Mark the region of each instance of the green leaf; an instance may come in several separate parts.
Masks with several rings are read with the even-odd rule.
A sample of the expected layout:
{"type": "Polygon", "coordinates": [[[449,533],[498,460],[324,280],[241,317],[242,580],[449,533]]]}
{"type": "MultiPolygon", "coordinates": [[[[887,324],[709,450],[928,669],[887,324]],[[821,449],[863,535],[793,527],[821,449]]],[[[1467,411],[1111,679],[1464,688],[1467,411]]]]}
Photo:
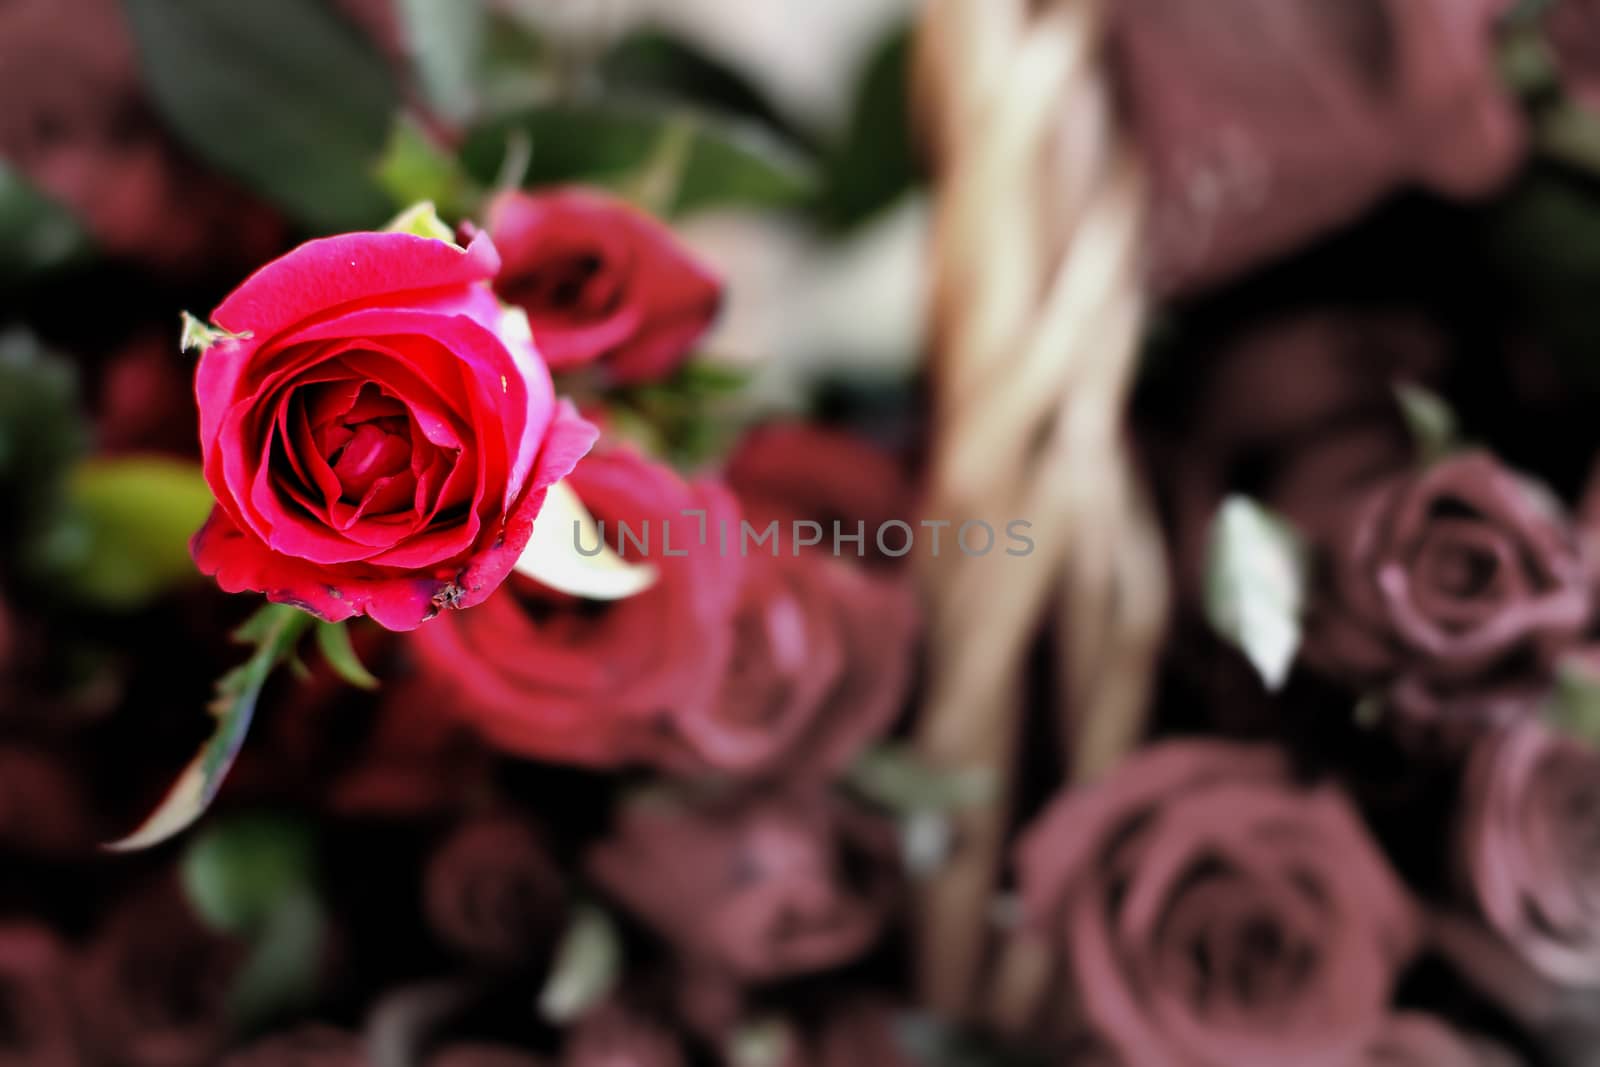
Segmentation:
{"type": "Polygon", "coordinates": [[[872,217],[889,206],[921,181],[921,168],[911,134],[910,91],[911,33],[903,26],[889,35],[869,60],[856,92],[850,123],[839,146],[827,156],[819,207],[823,222],[837,230],[845,230],[872,217]]]}
{"type": "Polygon", "coordinates": [[[1580,663],[1569,663],[1559,672],[1555,689],[1546,706],[1546,718],[1556,729],[1593,744],[1600,743],[1600,674],[1591,666],[1580,663]]]}
{"type": "Polygon", "coordinates": [[[769,208],[793,207],[811,195],[817,179],[813,167],[791,148],[753,128],[701,116],[686,119],[686,113],[638,104],[551,104],[481,126],[469,136],[461,156],[468,171],[479,183],[491,183],[499,171],[508,146],[519,133],[532,144],[532,162],[523,184],[533,186],[581,180],[621,190],[653,159],[665,131],[673,124],[692,120],[693,129],[677,192],[668,213],[679,216],[712,206],[732,205],[769,208]]]}
{"type": "Polygon", "coordinates": [[[100,607],[119,610],[137,608],[170,589],[199,577],[188,550],[189,540],[210,514],[214,499],[197,463],[154,457],[87,460],[76,468],[68,482],[68,505],[78,525],[77,558],[62,561],[61,580],[74,597],[100,607]]]}
{"type": "Polygon", "coordinates": [[[355,687],[369,690],[378,688],[380,682],[360,661],[352,644],[347,622],[333,623],[318,620],[315,630],[317,642],[326,660],[340,678],[355,687]]]}
{"type": "Polygon", "coordinates": [[[90,238],[68,210],[42,194],[12,169],[0,162],[0,284],[10,285],[79,265],[92,258],[93,248],[90,238]]]}
{"type": "Polygon", "coordinates": [[[238,341],[250,339],[253,335],[250,330],[236,333],[206,322],[185,311],[180,313],[181,330],[179,347],[181,352],[195,352],[203,354],[216,344],[226,340],[238,341]]]}
{"type": "Polygon", "coordinates": [[[327,923],[320,901],[308,885],[282,898],[268,916],[266,923],[253,940],[253,948],[228,991],[226,1010],[233,1027],[245,1032],[301,1012],[314,1000],[323,960],[327,923]]]}
{"type": "Polygon", "coordinates": [[[461,218],[474,214],[481,192],[466,174],[455,157],[440,146],[410,116],[401,116],[395,121],[384,150],[374,170],[375,179],[396,208],[426,202],[433,203],[446,217],[461,218]]]}
{"type": "Polygon", "coordinates": [[[220,819],[204,828],[186,848],[180,866],[183,887],[197,914],[216,931],[233,934],[253,934],[261,930],[284,900],[313,883],[315,869],[315,844],[306,824],[279,817],[255,814],[220,819]]]}
{"type": "Polygon", "coordinates": [[[63,560],[82,558],[85,535],[67,507],[66,480],[71,467],[88,447],[88,433],[78,406],[78,379],[72,364],[45,351],[31,334],[17,329],[0,331],[0,500],[0,540],[17,554],[15,560],[20,577],[42,583],[53,580],[63,560]]]}
{"type": "Polygon", "coordinates": [[[235,0],[123,0],[137,47],[144,84],[158,110],[184,142],[201,157],[255,189],[307,227],[321,232],[365,228],[380,222],[387,206],[370,173],[384,147],[398,96],[388,65],[373,47],[324,0],[274,0],[270,3],[242,3],[235,0]]]}
{"type": "Polygon", "coordinates": [[[942,813],[993,803],[997,784],[991,772],[980,769],[939,769],[926,764],[908,746],[884,745],[866,751],[848,771],[846,782],[857,792],[888,810],[904,815],[933,812],[942,813]]]}
{"type": "Polygon", "coordinates": [[[455,244],[455,232],[442,221],[434,204],[430,201],[422,201],[404,210],[383,228],[385,232],[402,233],[455,244]]]}
{"type": "Polygon", "coordinates": [[[622,971],[622,950],[620,937],[613,922],[605,912],[593,904],[581,903],[575,907],[569,926],[563,937],[548,979],[539,996],[539,1010],[544,1019],[554,1025],[568,1024],[581,1017],[607,997],[620,980],[622,971]]]}
{"type": "Polygon", "coordinates": [[[1395,386],[1396,396],[1420,457],[1425,464],[1434,462],[1457,450],[1460,443],[1459,425],[1454,412],[1442,398],[1430,390],[1414,384],[1400,383],[1395,386]]]}
{"type": "Polygon", "coordinates": [[[422,44],[414,52],[419,81],[430,104],[442,117],[457,122],[467,119],[478,105],[479,89],[478,75],[484,54],[487,28],[487,16],[483,0],[398,0],[398,10],[404,26],[404,39],[422,44]]]}
{"type": "Polygon", "coordinates": [[[208,710],[217,721],[217,730],[183,772],[154,812],[131,835],[106,847],[116,851],[130,851],[150,847],[174,836],[192,824],[212,802],[245,739],[262,689],[273,670],[291,656],[300,638],[315,620],[312,616],[288,605],[266,604],[235,632],[235,640],[255,646],[250,658],[218,680],[215,697],[208,710]]]}
{"type": "Polygon", "coordinates": [[[1232,496],[1225,501],[1212,528],[1206,575],[1206,612],[1214,629],[1244,652],[1271,690],[1283,686],[1302,639],[1301,623],[1308,579],[1308,555],[1298,535],[1287,522],[1246,497],[1232,496]]]}

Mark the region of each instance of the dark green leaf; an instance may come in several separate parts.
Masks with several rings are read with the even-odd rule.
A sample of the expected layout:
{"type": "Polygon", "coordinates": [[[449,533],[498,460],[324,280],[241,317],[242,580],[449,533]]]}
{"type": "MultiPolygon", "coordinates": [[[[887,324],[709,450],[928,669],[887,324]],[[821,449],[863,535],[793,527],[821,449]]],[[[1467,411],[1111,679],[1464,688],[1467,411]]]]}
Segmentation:
{"type": "Polygon", "coordinates": [[[481,192],[465,173],[456,159],[438,145],[410,117],[402,117],[396,121],[382,157],[375,170],[375,176],[395,207],[402,208],[421,202],[431,202],[446,217],[457,219],[473,214],[481,192]]]}
{"type": "Polygon", "coordinates": [[[66,478],[71,466],[87,448],[88,434],[79,410],[77,376],[71,364],[44,351],[30,333],[15,330],[0,332],[0,500],[0,544],[13,554],[24,577],[44,581],[52,576],[62,560],[81,556],[84,534],[66,507],[66,478]]]}
{"type": "Polygon", "coordinates": [[[247,734],[262,689],[273,670],[291,656],[300,638],[315,620],[312,616],[288,605],[266,604],[235,632],[235,639],[255,647],[247,661],[222,677],[217,683],[216,696],[208,709],[218,724],[216,731],[186,768],[155,811],[129,836],[108,846],[112,850],[127,851],[153,846],[179,833],[193,823],[213,801],[247,734]]]}
{"type": "Polygon", "coordinates": [[[101,607],[120,610],[138,607],[171,588],[199,577],[188,550],[189,540],[209,515],[214,499],[197,463],[153,457],[87,460],[74,471],[68,483],[68,503],[80,533],[76,559],[61,561],[60,579],[75,597],[101,607]]]}
{"type": "Polygon", "coordinates": [[[144,81],[158,109],[185,143],[203,158],[247,183],[309,228],[326,231],[367,227],[379,223],[389,207],[370,174],[384,146],[399,99],[388,66],[375,49],[324,0],[274,0],[270,4],[227,0],[123,0],[137,45],[144,81]]]}
{"type": "Polygon", "coordinates": [[[328,663],[339,677],[351,685],[364,689],[376,689],[380,681],[361,663],[351,642],[347,623],[331,623],[319,620],[316,627],[316,634],[318,645],[328,663]]]}
{"type": "MultiPolygon", "coordinates": [[[[622,189],[655,157],[665,131],[686,120],[686,114],[639,104],[553,104],[482,126],[470,135],[461,155],[469,173],[481,183],[490,184],[498,174],[508,145],[520,134],[532,145],[532,160],[524,184],[534,186],[581,180],[622,189]]],[[[793,150],[755,129],[697,115],[677,194],[669,212],[678,216],[711,206],[736,205],[774,208],[792,206],[810,196],[815,186],[815,171],[793,150]]]]}
{"type": "Polygon", "coordinates": [[[1565,667],[1560,673],[1546,712],[1547,719],[1558,729],[1593,744],[1600,744],[1600,676],[1592,667],[1574,664],[1565,667]]]}
{"type": "Polygon", "coordinates": [[[86,232],[66,209],[38,192],[25,179],[0,162],[0,284],[10,285],[85,262],[92,257],[92,244],[86,232]]]}
{"type": "Polygon", "coordinates": [[[890,205],[920,181],[920,166],[912,137],[912,123],[909,103],[911,42],[909,30],[902,28],[889,36],[869,61],[857,90],[850,123],[840,145],[829,154],[824,171],[820,210],[824,222],[837,229],[846,229],[864,221],[890,205]]]}
{"type": "Polygon", "coordinates": [[[228,991],[227,1012],[232,1025],[241,1030],[249,1030],[302,1011],[314,998],[322,965],[327,924],[319,899],[308,886],[279,900],[254,940],[252,950],[228,991]]]}
{"type": "Polygon", "coordinates": [[[1299,536],[1287,522],[1248,498],[1235,496],[1224,501],[1212,528],[1206,572],[1206,613],[1216,631],[1243,651],[1270,689],[1278,689],[1286,679],[1299,648],[1307,582],[1308,556],[1299,536]]]}
{"type": "Polygon", "coordinates": [[[305,824],[264,814],[225,818],[206,826],[186,849],[180,867],[185,892],[196,913],[215,930],[234,934],[253,934],[261,930],[284,901],[304,891],[314,881],[315,851],[312,835],[305,824]]]}

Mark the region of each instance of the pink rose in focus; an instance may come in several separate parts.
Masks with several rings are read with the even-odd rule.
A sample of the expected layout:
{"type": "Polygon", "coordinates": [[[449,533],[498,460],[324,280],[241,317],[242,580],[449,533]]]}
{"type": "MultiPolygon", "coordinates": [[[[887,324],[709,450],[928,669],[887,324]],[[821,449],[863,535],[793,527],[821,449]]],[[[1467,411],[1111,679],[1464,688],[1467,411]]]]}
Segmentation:
{"type": "Polygon", "coordinates": [[[1313,667],[1356,688],[1382,688],[1397,709],[1427,719],[1448,712],[1501,720],[1528,712],[1548,688],[1554,663],[1574,645],[1593,614],[1589,572],[1575,531],[1549,493],[1505,468],[1487,454],[1474,452],[1449,457],[1419,472],[1409,472],[1377,484],[1353,502],[1339,527],[1318,534],[1328,564],[1308,622],[1304,656],[1313,667]]]}
{"type": "Polygon", "coordinates": [[[1582,742],[1533,722],[1484,735],[1472,752],[1463,784],[1459,843],[1463,876],[1484,918],[1516,954],[1541,975],[1561,985],[1600,988],[1600,862],[1594,846],[1600,835],[1600,754],[1582,742]]]}
{"type": "Polygon", "coordinates": [[[1117,6],[1114,39],[1124,90],[1141,148],[1152,169],[1154,272],[1160,290],[1186,292],[1224,280],[1349,222],[1396,188],[1417,182],[1457,198],[1483,196],[1498,188],[1522,158],[1525,133],[1519,111],[1498,78],[1494,29],[1511,0],[1235,0],[1196,4],[1181,0],[1131,0],[1117,6]]]}
{"type": "Polygon", "coordinates": [[[852,960],[867,950],[883,928],[896,893],[894,834],[889,826],[822,794],[745,799],[741,802],[691,804],[645,800],[625,808],[612,835],[589,851],[586,867],[602,888],[674,946],[689,962],[748,981],[764,981],[831,968],[852,960]]]}
{"type": "Polygon", "coordinates": [[[446,695],[445,704],[499,749],[533,758],[613,768],[652,756],[666,723],[683,710],[713,701],[731,649],[730,621],[736,607],[742,561],[736,550],[718,551],[718,529],[725,523],[736,539],[740,515],[733,497],[713,482],[686,483],[676,472],[624,448],[587,457],[570,476],[569,483],[604,529],[606,544],[617,547],[620,521],[638,538],[648,522],[651,540],[648,554],[624,540],[624,558],[656,567],[657,582],[639,595],[612,602],[578,600],[518,577],[476,611],[450,614],[415,634],[411,647],[426,687],[446,695]],[[706,544],[699,544],[700,519],[683,511],[705,511],[706,544]],[[671,556],[663,539],[663,522],[670,523],[671,556]]]}
{"type": "Polygon", "coordinates": [[[487,228],[505,258],[494,287],[506,301],[526,311],[540,349],[551,367],[560,371],[596,363],[611,381],[623,384],[663,379],[679,366],[713,321],[721,303],[721,281],[678,242],[669,229],[625,202],[593,189],[569,188],[537,193],[505,192],[496,197],[488,208],[487,228]]]}
{"type": "Polygon", "coordinates": [[[1113,1044],[1127,1064],[1143,1067],[1345,1067],[1382,1026],[1397,971],[1417,945],[1417,914],[1346,798],[1330,788],[1299,788],[1276,750],[1215,742],[1167,742],[1137,753],[1103,782],[1064,793],[1024,835],[1018,851],[1020,889],[1027,918],[1058,947],[1087,1022],[1113,1044]]]}

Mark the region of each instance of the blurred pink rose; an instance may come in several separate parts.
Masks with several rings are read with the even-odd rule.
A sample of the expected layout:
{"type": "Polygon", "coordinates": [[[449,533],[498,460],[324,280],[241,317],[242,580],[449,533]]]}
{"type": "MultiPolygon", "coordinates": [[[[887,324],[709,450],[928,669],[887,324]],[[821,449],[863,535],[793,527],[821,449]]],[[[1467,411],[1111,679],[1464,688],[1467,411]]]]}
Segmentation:
{"type": "Polygon", "coordinates": [[[266,1037],[224,1058],[219,1067],[371,1067],[365,1043],[360,1035],[322,1025],[307,1025],[291,1031],[266,1037]]]}
{"type": "Polygon", "coordinates": [[[83,957],[75,982],[81,1032],[99,1057],[126,1067],[206,1067],[213,1063],[227,1036],[225,1004],[232,978],[243,963],[243,944],[218,936],[203,927],[186,902],[175,876],[167,876],[120,900],[83,957]]]}
{"type": "Polygon", "coordinates": [[[1485,919],[1533,969],[1557,984],[1600,988],[1600,859],[1594,846],[1600,838],[1600,754],[1582,742],[1530,722],[1483,736],[1473,751],[1462,787],[1459,846],[1464,876],[1485,919]]]}
{"type": "Polygon", "coordinates": [[[852,960],[867,950],[883,928],[896,893],[894,834],[887,825],[822,793],[691,804],[650,797],[625,808],[611,837],[590,850],[586,867],[602,888],[678,949],[689,962],[748,981],[761,981],[826,969],[852,960]]]}
{"type": "Polygon", "coordinates": [[[1216,742],[1168,742],[1137,753],[1104,782],[1064,793],[1024,835],[1018,853],[1020,888],[1027,916],[1060,950],[1087,1022],[1112,1042],[1128,1065],[1181,1067],[1344,1067],[1381,1027],[1397,971],[1416,946],[1418,921],[1410,900],[1343,795],[1328,787],[1298,788],[1276,750],[1216,742]]]}
{"type": "Polygon", "coordinates": [[[1518,1061],[1503,1049],[1465,1036],[1438,1019],[1418,1013],[1402,1013],[1392,1016],[1351,1067],[1518,1067],[1518,1061]]]}
{"type": "Polygon", "coordinates": [[[736,538],[740,518],[736,500],[716,482],[687,482],[671,469],[625,448],[587,456],[567,480],[597,520],[603,521],[606,544],[618,546],[622,521],[636,538],[649,526],[650,550],[642,553],[626,540],[624,556],[637,563],[643,554],[658,572],[656,583],[640,595],[605,603],[568,597],[515,575],[501,591],[473,611],[446,613],[414,634],[410,644],[428,691],[440,694],[439,702],[500,749],[532,758],[611,767],[639,761],[653,749],[660,726],[682,710],[713,700],[729,656],[742,561],[736,551],[718,552],[718,530],[725,522],[736,538]],[[700,521],[684,510],[705,511],[706,544],[697,543],[700,521]],[[670,522],[672,554],[666,555],[662,522],[670,522]]]}
{"type": "Polygon", "coordinates": [[[671,720],[671,739],[660,761],[689,774],[709,770],[741,777],[824,779],[842,772],[867,745],[887,731],[903,705],[911,680],[917,625],[914,591],[907,580],[870,574],[844,561],[818,555],[769,557],[765,554],[747,559],[739,611],[733,619],[733,658],[714,702],[686,708],[671,720]]]}
{"type": "Polygon", "coordinates": [[[80,1047],[69,987],[69,956],[54,934],[46,929],[29,923],[0,924],[0,1067],[87,1067],[89,1062],[80,1047]]]}
{"type": "Polygon", "coordinates": [[[1153,169],[1153,253],[1156,282],[1163,291],[1187,291],[1229,278],[1348,222],[1394,188],[1418,182],[1451,196],[1478,197],[1498,188],[1521,159],[1525,135],[1520,114],[1500,83],[1495,62],[1494,27],[1511,0],[1219,0],[1201,5],[1181,0],[1130,0],[1116,6],[1115,40],[1125,92],[1143,152],[1153,169]]]}
{"type": "Polygon", "coordinates": [[[1593,614],[1590,577],[1574,530],[1552,496],[1479,451],[1448,457],[1420,471],[1390,479],[1366,492],[1320,546],[1328,558],[1324,582],[1313,598],[1304,652],[1312,666],[1357,688],[1382,688],[1398,710],[1430,719],[1445,711],[1501,719],[1527,712],[1548,686],[1550,669],[1574,644],[1593,614]]]}
{"type": "Polygon", "coordinates": [[[553,948],[566,914],[566,893],[562,874],[532,826],[514,815],[490,815],[476,818],[456,828],[428,860],[424,876],[425,909],[430,925],[443,942],[478,960],[509,966],[534,964],[553,948]]]}
{"type": "Polygon", "coordinates": [[[568,1032],[561,1059],[561,1067],[684,1067],[685,1057],[678,1038],[664,1026],[633,1008],[617,1001],[611,1001],[588,1014],[568,1032]]]}

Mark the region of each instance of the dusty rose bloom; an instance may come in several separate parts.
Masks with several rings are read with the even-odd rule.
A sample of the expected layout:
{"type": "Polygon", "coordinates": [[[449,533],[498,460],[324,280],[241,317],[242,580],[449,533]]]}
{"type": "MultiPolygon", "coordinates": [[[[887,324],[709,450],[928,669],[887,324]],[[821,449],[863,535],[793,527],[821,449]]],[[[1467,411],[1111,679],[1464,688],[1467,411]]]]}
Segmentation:
{"type": "Polygon", "coordinates": [[[1396,973],[1417,943],[1417,917],[1405,892],[1344,797],[1330,788],[1301,788],[1292,783],[1280,752],[1214,741],[1168,742],[1135,754],[1108,780],[1065,794],[1025,833],[1019,853],[1020,888],[1027,916],[1064,954],[1064,984],[1075,990],[1085,1021],[1104,1036],[1128,1064],[1183,1067],[1344,1067],[1382,1025],[1396,973]]]}
{"type": "Polygon", "coordinates": [[[752,982],[826,969],[854,959],[870,946],[882,929],[895,892],[893,836],[886,825],[821,793],[691,805],[648,798],[625,809],[612,836],[590,851],[587,867],[601,886],[693,962],[752,982]]]}
{"type": "Polygon", "coordinates": [[[663,1025],[621,1002],[612,1001],[589,1013],[569,1031],[561,1058],[561,1067],[684,1067],[685,1057],[678,1038],[663,1025]]]}
{"type": "Polygon", "coordinates": [[[88,1061],[78,1042],[69,987],[69,957],[54,934],[40,926],[18,923],[0,926],[0,1067],[86,1067],[88,1061]]]}
{"type": "Polygon", "coordinates": [[[426,916],[437,935],[455,949],[480,960],[510,966],[531,964],[548,952],[556,940],[566,910],[563,876],[532,826],[513,816],[486,816],[458,827],[431,856],[424,875],[426,916]]]}
{"type": "Polygon", "coordinates": [[[1593,613],[1588,573],[1575,533],[1549,495],[1480,452],[1458,455],[1376,486],[1355,503],[1341,528],[1333,530],[1321,546],[1327,558],[1323,584],[1314,598],[1304,653],[1316,669],[1361,688],[1383,689],[1395,707],[1414,716],[1433,717],[1446,710],[1501,719],[1523,712],[1547,688],[1550,669],[1573,645],[1593,613]]]}
{"type": "Polygon", "coordinates": [[[1518,1061],[1502,1049],[1459,1033],[1443,1022],[1430,1016],[1413,1013],[1401,1013],[1391,1017],[1380,1032],[1351,1067],[1518,1067],[1518,1061]]]}
{"type": "Polygon", "coordinates": [[[1600,754],[1586,744],[1531,722],[1486,735],[1472,753],[1463,785],[1459,844],[1463,873],[1484,919],[1536,972],[1561,985],[1600,988],[1600,827],[1600,754]]]}
{"type": "Polygon", "coordinates": [[[1153,258],[1157,283],[1163,290],[1190,290],[1228,278],[1352,220],[1392,189],[1417,182],[1451,196],[1474,197],[1493,191],[1520,160],[1525,136],[1519,113],[1500,83],[1494,60],[1494,23],[1510,4],[1505,0],[1227,0],[1202,4],[1179,0],[1131,0],[1118,6],[1115,37],[1125,92],[1153,178],[1153,258]]]}

